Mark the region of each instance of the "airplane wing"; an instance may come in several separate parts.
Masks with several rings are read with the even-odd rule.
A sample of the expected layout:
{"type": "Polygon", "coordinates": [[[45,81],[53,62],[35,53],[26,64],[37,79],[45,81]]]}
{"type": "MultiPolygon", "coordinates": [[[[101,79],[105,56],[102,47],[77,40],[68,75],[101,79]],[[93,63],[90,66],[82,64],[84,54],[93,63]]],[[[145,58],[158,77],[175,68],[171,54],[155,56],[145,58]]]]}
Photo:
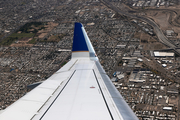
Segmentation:
{"type": "Polygon", "coordinates": [[[4,110],[4,112],[0,114],[0,120],[138,120],[138,119],[115,87],[112,83],[100,64],[94,50],[86,33],[81,23],[75,23],[73,43],[72,52],[72,57],[70,61],[64,66],[49,78],[41,84],[28,93],[4,110]]]}

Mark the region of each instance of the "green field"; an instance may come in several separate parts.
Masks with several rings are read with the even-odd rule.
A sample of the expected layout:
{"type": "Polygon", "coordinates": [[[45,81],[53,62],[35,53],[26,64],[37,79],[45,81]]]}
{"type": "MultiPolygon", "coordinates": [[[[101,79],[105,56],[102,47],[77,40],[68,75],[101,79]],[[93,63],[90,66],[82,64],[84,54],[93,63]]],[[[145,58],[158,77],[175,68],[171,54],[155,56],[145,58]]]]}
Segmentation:
{"type": "Polygon", "coordinates": [[[37,42],[35,38],[34,38],[27,43],[31,44],[35,44],[37,42]]]}
{"type": "Polygon", "coordinates": [[[12,34],[8,37],[4,39],[0,42],[0,45],[5,45],[6,46],[10,45],[15,41],[19,39],[26,38],[30,38],[34,36],[36,34],[32,33],[14,33],[12,34]]]}
{"type": "Polygon", "coordinates": [[[33,38],[32,40],[27,43],[34,44],[36,43],[36,41],[34,37],[38,31],[38,30],[45,29],[44,25],[48,23],[38,22],[30,22],[32,23],[27,23],[14,33],[9,36],[1,41],[0,44],[1,45],[7,46],[10,45],[17,40],[19,40],[25,38],[33,38]],[[22,33],[17,33],[20,32],[22,33]]]}
{"type": "Polygon", "coordinates": [[[11,44],[19,38],[13,37],[8,37],[4,39],[0,42],[0,45],[4,45],[7,46],[11,44]]]}
{"type": "Polygon", "coordinates": [[[8,37],[12,37],[23,38],[30,38],[34,36],[36,34],[32,33],[14,33],[12,34],[8,37]]]}

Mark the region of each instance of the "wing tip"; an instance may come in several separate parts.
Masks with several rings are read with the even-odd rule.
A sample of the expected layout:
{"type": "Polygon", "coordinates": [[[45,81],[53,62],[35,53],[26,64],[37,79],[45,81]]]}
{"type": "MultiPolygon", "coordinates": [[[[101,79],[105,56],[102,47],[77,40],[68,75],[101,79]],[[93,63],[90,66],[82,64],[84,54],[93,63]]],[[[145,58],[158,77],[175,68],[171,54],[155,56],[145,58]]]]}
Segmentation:
{"type": "Polygon", "coordinates": [[[78,22],[75,22],[75,27],[82,27],[84,26],[80,23],[78,22]]]}
{"type": "Polygon", "coordinates": [[[85,30],[82,24],[78,22],[75,22],[74,33],[73,41],[72,50],[72,58],[75,57],[87,57],[93,59],[91,58],[96,57],[94,49],[85,30]]]}
{"type": "Polygon", "coordinates": [[[75,22],[74,33],[73,41],[72,52],[88,51],[89,51],[88,48],[85,38],[85,36],[83,32],[83,25],[81,23],[75,22]]]}

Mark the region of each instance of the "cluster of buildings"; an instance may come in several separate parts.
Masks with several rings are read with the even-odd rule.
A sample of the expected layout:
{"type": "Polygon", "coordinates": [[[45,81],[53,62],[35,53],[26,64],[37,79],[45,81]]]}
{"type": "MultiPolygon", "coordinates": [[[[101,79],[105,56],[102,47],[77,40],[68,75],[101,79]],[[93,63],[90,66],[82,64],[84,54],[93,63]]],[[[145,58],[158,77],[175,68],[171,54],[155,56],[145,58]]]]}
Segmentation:
{"type": "Polygon", "coordinates": [[[127,52],[125,56],[122,59],[122,63],[114,74],[112,80],[117,89],[119,90],[121,94],[129,104],[136,114],[140,119],[167,119],[176,120],[178,115],[179,107],[179,84],[178,82],[179,78],[175,78],[177,81],[170,80],[168,76],[168,74],[176,74],[175,76],[177,77],[178,72],[179,64],[178,58],[176,58],[173,52],[171,52],[151,51],[151,53],[150,58],[142,54],[141,49],[135,49],[133,53],[127,52]],[[154,59],[154,60],[158,65],[155,64],[151,64],[152,59],[154,59]],[[163,68],[166,72],[161,73],[161,72],[163,68]],[[167,74],[163,77],[162,74],[167,74]],[[151,66],[156,66],[156,69],[153,67],[151,66]],[[157,67],[159,65],[160,67],[157,67]]]}
{"type": "Polygon", "coordinates": [[[6,47],[0,51],[1,56],[0,71],[1,71],[0,80],[0,109],[4,109],[5,108],[27,92],[27,86],[34,83],[45,80],[49,77],[67,62],[69,59],[71,51],[70,50],[66,50],[59,48],[55,44],[51,43],[39,43],[34,46],[30,48],[26,47],[17,47],[19,48],[13,47],[6,47]]]}
{"type": "Polygon", "coordinates": [[[157,7],[164,6],[168,6],[172,5],[177,4],[178,1],[174,0],[133,0],[130,2],[132,7],[157,7]]]}

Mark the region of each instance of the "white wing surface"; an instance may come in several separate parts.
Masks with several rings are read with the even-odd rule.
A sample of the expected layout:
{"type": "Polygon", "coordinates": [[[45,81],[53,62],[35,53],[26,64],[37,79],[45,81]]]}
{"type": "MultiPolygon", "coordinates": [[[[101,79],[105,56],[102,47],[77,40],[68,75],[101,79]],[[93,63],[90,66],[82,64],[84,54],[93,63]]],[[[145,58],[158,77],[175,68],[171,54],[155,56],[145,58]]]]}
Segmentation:
{"type": "Polygon", "coordinates": [[[75,23],[73,43],[72,53],[72,57],[70,61],[64,66],[49,78],[17,101],[6,109],[4,111],[0,116],[0,120],[136,120],[138,119],[133,112],[129,107],[120,94],[111,82],[109,78],[101,66],[96,56],[95,52],[85,31],[81,23],[75,23]]]}

